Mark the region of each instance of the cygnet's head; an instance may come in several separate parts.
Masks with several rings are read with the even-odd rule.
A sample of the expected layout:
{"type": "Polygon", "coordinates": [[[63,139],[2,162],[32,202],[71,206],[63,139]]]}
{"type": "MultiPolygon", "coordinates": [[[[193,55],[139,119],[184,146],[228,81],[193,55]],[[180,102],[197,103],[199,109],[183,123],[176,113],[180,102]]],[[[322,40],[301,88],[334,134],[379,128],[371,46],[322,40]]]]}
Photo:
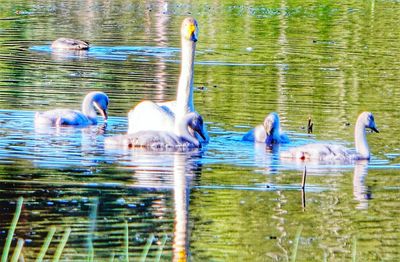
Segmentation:
{"type": "Polygon", "coordinates": [[[97,111],[98,111],[105,121],[107,120],[108,116],[107,111],[109,102],[109,98],[108,97],[105,93],[101,92],[92,92],[88,95],[92,94],[92,102],[97,111]]]}
{"type": "Polygon", "coordinates": [[[280,122],[278,114],[275,112],[271,112],[264,120],[264,121],[263,125],[265,129],[267,135],[269,136],[273,135],[275,131],[279,130],[280,126],[280,122]]]}
{"type": "Polygon", "coordinates": [[[360,122],[365,128],[369,128],[374,132],[379,133],[379,131],[376,127],[373,114],[370,112],[364,112],[359,115],[357,122],[360,122]]]}
{"type": "Polygon", "coordinates": [[[203,119],[201,115],[195,112],[191,113],[188,114],[192,115],[190,117],[191,119],[189,123],[189,127],[198,134],[202,139],[206,140],[206,137],[203,131],[203,119]]]}
{"type": "Polygon", "coordinates": [[[181,34],[183,39],[190,41],[196,42],[198,39],[198,26],[197,22],[194,18],[190,17],[188,17],[183,20],[181,28],[181,34]]]}

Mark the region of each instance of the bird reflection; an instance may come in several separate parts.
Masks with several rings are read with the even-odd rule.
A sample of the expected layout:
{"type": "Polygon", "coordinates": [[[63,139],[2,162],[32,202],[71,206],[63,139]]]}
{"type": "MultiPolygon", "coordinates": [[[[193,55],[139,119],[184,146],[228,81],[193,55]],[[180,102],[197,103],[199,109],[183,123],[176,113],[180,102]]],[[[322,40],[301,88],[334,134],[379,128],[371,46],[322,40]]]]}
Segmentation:
{"type": "Polygon", "coordinates": [[[55,50],[51,52],[51,56],[54,61],[65,62],[65,61],[78,60],[87,59],[89,56],[89,51],[87,50],[55,50]]]}
{"type": "Polygon", "coordinates": [[[104,135],[107,131],[107,123],[98,124],[100,125],[75,128],[77,127],[51,127],[35,126],[34,140],[32,139],[33,150],[35,157],[33,161],[34,165],[38,167],[64,167],[72,165],[73,166],[96,166],[105,159],[99,159],[99,154],[103,152],[104,150],[101,145],[104,144],[104,135]]]}
{"type": "Polygon", "coordinates": [[[256,166],[265,168],[265,173],[274,175],[279,173],[280,158],[279,157],[279,144],[274,144],[270,146],[267,145],[263,143],[255,143],[254,146],[254,161],[256,166]]]}
{"type": "Polygon", "coordinates": [[[187,261],[189,248],[188,241],[188,223],[189,197],[190,193],[189,186],[191,178],[186,176],[186,160],[184,155],[180,154],[176,154],[174,157],[174,167],[173,171],[174,183],[174,198],[175,220],[174,236],[173,245],[173,261],[187,261]]]}
{"type": "MultiPolygon", "coordinates": [[[[189,254],[188,225],[190,190],[192,181],[201,171],[201,166],[198,161],[202,154],[200,150],[196,150],[185,152],[168,152],[150,151],[142,149],[118,150],[105,148],[108,150],[115,150],[108,153],[116,152],[121,153],[124,151],[129,153],[124,157],[118,156],[121,165],[127,165],[129,169],[133,170],[133,178],[131,188],[144,188],[154,190],[173,190],[174,201],[174,231],[172,247],[173,251],[173,261],[187,261],[189,254]]],[[[167,210],[166,206],[162,208],[158,207],[157,210],[167,210]]],[[[159,205],[167,205],[164,203],[156,203],[159,205]]]]}
{"type": "Polygon", "coordinates": [[[355,162],[353,181],[353,193],[355,200],[359,201],[359,204],[355,207],[358,209],[367,209],[368,207],[368,201],[372,198],[372,194],[368,186],[365,185],[365,181],[368,174],[368,161],[366,160],[362,160],[355,162]]]}

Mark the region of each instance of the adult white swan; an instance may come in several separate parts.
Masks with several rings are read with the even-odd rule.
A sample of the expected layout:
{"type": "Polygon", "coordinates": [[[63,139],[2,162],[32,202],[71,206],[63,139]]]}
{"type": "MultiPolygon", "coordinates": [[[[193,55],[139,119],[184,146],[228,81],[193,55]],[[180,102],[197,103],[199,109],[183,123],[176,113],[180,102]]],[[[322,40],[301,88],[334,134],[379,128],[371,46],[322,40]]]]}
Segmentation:
{"type": "Polygon", "coordinates": [[[287,151],[281,153],[281,158],[292,158],[304,160],[309,159],[319,160],[324,161],[335,160],[344,161],[349,160],[353,160],[370,159],[370,152],[367,141],[366,136],[366,128],[369,128],[373,131],[379,133],[378,129],[376,127],[373,114],[369,112],[362,112],[359,116],[356,122],[354,133],[355,133],[355,151],[340,145],[331,144],[315,143],[293,148],[287,151]]]}
{"type": "Polygon", "coordinates": [[[285,133],[281,132],[280,121],[278,114],[276,112],[272,112],[265,117],[263,124],[257,126],[249,131],[243,136],[242,140],[245,141],[257,142],[261,143],[265,143],[268,145],[283,143],[288,143],[289,139],[285,133]]]}
{"type": "Polygon", "coordinates": [[[59,50],[85,50],[89,49],[89,43],[81,40],[69,38],[67,38],[61,37],[63,38],[59,38],[52,42],[52,46],[51,44],[52,49],[59,50]]]}
{"type": "Polygon", "coordinates": [[[68,125],[81,126],[92,125],[97,124],[97,114],[96,109],[106,122],[107,118],[107,110],[109,102],[108,96],[104,93],[95,91],[87,94],[84,99],[82,103],[82,111],[75,110],[71,109],[56,109],[43,112],[37,112],[35,116],[35,125],[46,125],[55,126],[68,125]]]}
{"type": "Polygon", "coordinates": [[[177,133],[168,131],[146,130],[138,131],[134,133],[109,137],[105,139],[105,146],[110,147],[144,148],[155,150],[169,150],[180,149],[197,148],[201,147],[201,143],[193,132],[197,132],[198,135],[204,139],[204,134],[202,133],[203,127],[203,119],[197,112],[189,112],[180,121],[178,126],[179,128],[177,133]]]}
{"type": "MultiPolygon", "coordinates": [[[[190,17],[183,20],[181,28],[181,71],[178,84],[176,100],[162,103],[157,103],[150,101],[144,101],[140,103],[128,113],[129,126],[128,129],[128,134],[136,133],[140,131],[149,130],[158,131],[179,132],[181,121],[188,112],[195,112],[193,100],[193,86],[194,64],[195,49],[198,33],[198,28],[197,21],[193,18],[190,17]]],[[[205,125],[203,123],[202,132],[203,133],[206,141],[208,141],[208,136],[205,125]]]]}

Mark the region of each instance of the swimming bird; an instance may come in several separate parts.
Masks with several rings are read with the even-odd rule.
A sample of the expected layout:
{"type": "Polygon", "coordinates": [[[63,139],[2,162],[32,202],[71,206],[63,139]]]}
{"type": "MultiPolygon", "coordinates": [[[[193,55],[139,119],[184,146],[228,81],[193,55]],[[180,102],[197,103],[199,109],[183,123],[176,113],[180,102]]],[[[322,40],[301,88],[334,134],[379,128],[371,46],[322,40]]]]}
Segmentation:
{"type": "Polygon", "coordinates": [[[193,132],[195,132],[204,139],[204,134],[202,133],[203,127],[203,119],[198,113],[194,112],[187,113],[180,121],[178,132],[176,133],[168,131],[150,130],[141,130],[133,133],[106,138],[105,143],[106,147],[116,147],[139,148],[144,148],[154,150],[177,149],[200,148],[201,144],[193,132]]]}
{"type": "Polygon", "coordinates": [[[343,161],[350,160],[360,160],[364,159],[366,160],[370,159],[370,152],[366,137],[366,128],[368,128],[375,132],[380,133],[376,127],[374,117],[371,112],[363,112],[358,117],[356,123],[354,132],[355,136],[355,151],[340,145],[335,144],[315,143],[293,148],[281,153],[281,158],[289,158],[305,160],[307,159],[324,161],[335,160],[343,161]]]}
{"type": "Polygon", "coordinates": [[[87,94],[84,99],[82,103],[82,111],[75,110],[69,109],[56,109],[43,112],[37,112],[35,116],[35,125],[46,125],[55,126],[68,125],[81,126],[92,125],[97,124],[97,114],[96,109],[106,122],[107,118],[107,110],[109,102],[108,96],[102,92],[95,91],[87,94]]]}
{"type": "MultiPolygon", "coordinates": [[[[162,103],[157,103],[150,101],[142,101],[131,110],[128,114],[129,123],[128,132],[130,134],[143,130],[149,130],[175,132],[179,131],[181,119],[189,112],[195,112],[193,97],[194,60],[196,43],[198,39],[198,26],[197,22],[194,18],[188,17],[183,20],[181,27],[181,70],[177,90],[176,100],[162,103]]],[[[203,123],[203,128],[202,132],[206,140],[204,141],[208,141],[208,136],[206,127],[203,123]]]]}
{"type": "Polygon", "coordinates": [[[59,38],[52,42],[51,48],[61,50],[59,49],[70,50],[85,50],[89,49],[89,43],[85,41],[79,40],[77,39],[67,38],[61,37],[63,38],[59,38]]]}
{"type": "Polygon", "coordinates": [[[272,112],[265,117],[263,124],[257,126],[245,134],[242,139],[244,141],[249,141],[254,142],[265,143],[268,145],[283,143],[288,143],[289,139],[286,134],[281,132],[280,121],[278,114],[276,112],[272,112]]]}

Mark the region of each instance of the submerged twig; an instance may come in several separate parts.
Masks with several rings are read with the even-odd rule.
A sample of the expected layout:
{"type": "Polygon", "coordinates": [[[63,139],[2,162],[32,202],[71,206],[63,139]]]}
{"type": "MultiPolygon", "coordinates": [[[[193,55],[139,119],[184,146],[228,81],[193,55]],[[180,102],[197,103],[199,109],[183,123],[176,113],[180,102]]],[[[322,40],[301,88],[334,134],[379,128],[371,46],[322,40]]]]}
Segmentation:
{"type": "Polygon", "coordinates": [[[56,230],[56,228],[55,226],[51,226],[51,227],[43,244],[38,256],[37,257],[36,262],[41,262],[43,259],[45,255],[53,237],[56,230]]]}
{"type": "Polygon", "coordinates": [[[154,239],[154,234],[151,234],[148,239],[146,244],[143,250],[140,261],[145,262],[147,257],[148,252],[151,246],[154,239]]]}
{"type": "Polygon", "coordinates": [[[13,237],[21,212],[23,202],[23,198],[22,196],[18,198],[16,209],[14,215],[7,237],[4,247],[1,261],[4,262],[8,261],[7,260],[9,251],[13,237]]]}
{"type": "Polygon", "coordinates": [[[69,236],[71,232],[71,228],[69,226],[64,232],[63,236],[61,240],[61,241],[57,247],[53,260],[53,262],[55,262],[59,261],[60,258],[64,248],[68,240],[69,236]]]}
{"type": "Polygon", "coordinates": [[[291,262],[292,262],[296,261],[298,246],[300,237],[303,227],[303,225],[300,225],[299,229],[297,230],[296,235],[294,242],[293,253],[292,252],[291,262]]]}

